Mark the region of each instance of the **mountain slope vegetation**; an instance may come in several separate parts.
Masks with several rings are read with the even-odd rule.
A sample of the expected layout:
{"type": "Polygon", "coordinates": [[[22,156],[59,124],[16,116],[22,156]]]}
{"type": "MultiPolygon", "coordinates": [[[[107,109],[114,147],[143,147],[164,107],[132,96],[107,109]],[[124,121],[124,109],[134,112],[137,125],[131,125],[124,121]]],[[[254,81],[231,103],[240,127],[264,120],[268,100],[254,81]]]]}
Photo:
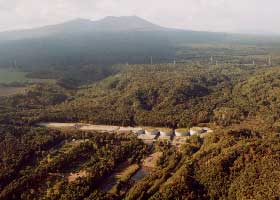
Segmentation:
{"type": "Polygon", "coordinates": [[[279,132],[280,127],[278,99],[280,88],[279,82],[280,72],[279,67],[232,65],[159,64],[161,65],[133,65],[118,69],[116,73],[95,83],[76,88],[66,87],[58,83],[43,83],[31,86],[25,94],[0,98],[0,136],[1,140],[0,185],[0,199],[160,199],[275,199],[279,197],[279,167],[280,159],[279,132]],[[132,135],[106,133],[84,132],[73,130],[48,130],[36,127],[36,123],[43,121],[70,122],[81,122],[97,124],[104,124],[177,127],[187,127],[195,125],[209,126],[215,131],[203,138],[196,136],[189,137],[180,149],[163,142],[157,142],[152,149],[132,135]],[[116,182],[112,190],[102,191],[98,185],[107,181],[121,165],[140,165],[143,159],[152,152],[162,152],[154,172],[137,181],[126,178],[116,182]],[[68,176],[79,176],[73,181],[69,181],[68,176]]]}
{"type": "Polygon", "coordinates": [[[277,100],[277,92],[279,89],[277,84],[279,71],[275,66],[274,68],[247,66],[210,66],[180,65],[156,65],[152,67],[147,65],[137,65],[128,67],[115,75],[109,77],[95,84],[81,88],[72,100],[55,106],[49,110],[46,118],[41,115],[45,121],[87,121],[92,123],[126,125],[145,125],[175,127],[187,127],[201,123],[215,122],[221,125],[228,125],[241,122],[246,119],[252,119],[257,118],[266,122],[266,124],[271,125],[277,121],[277,117],[279,110],[277,100]],[[57,116],[68,116],[65,118],[61,118],[57,116]]]}

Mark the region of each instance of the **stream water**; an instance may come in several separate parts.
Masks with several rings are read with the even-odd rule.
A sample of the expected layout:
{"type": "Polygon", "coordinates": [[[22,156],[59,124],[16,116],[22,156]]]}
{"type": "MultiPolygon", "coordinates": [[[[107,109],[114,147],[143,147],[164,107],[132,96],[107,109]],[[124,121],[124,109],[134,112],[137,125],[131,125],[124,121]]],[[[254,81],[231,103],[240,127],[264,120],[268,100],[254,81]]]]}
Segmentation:
{"type": "MultiPolygon", "coordinates": [[[[108,177],[106,181],[102,184],[100,188],[103,192],[107,192],[111,190],[114,186],[115,185],[117,184],[118,180],[117,176],[120,172],[125,170],[125,169],[129,167],[129,165],[123,164],[112,174],[112,175],[108,177]]],[[[152,168],[142,167],[129,179],[132,180],[134,182],[136,182],[147,176],[151,173],[153,169],[152,168]]]]}
{"type": "Polygon", "coordinates": [[[131,180],[136,181],[138,181],[151,174],[152,170],[153,170],[152,168],[142,167],[131,177],[131,180]]]}

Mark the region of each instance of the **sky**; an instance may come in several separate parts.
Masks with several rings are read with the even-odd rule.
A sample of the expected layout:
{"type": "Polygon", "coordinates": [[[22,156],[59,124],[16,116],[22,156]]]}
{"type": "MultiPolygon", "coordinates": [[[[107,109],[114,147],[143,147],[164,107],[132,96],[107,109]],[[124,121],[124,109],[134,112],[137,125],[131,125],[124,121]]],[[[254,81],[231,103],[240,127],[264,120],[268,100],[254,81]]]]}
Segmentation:
{"type": "Polygon", "coordinates": [[[30,28],[60,23],[66,21],[78,18],[84,18],[94,20],[98,20],[108,16],[125,16],[136,15],[159,25],[172,28],[176,28],[192,30],[198,30],[218,32],[250,33],[263,34],[280,34],[280,0],[44,0],[0,0],[0,31],[30,28]]]}

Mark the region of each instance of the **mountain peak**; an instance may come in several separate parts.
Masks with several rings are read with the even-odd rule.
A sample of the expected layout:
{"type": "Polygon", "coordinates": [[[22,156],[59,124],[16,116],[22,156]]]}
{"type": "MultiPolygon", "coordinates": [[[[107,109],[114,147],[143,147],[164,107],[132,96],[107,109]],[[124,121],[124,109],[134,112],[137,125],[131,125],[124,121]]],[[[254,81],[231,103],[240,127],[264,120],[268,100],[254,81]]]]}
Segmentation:
{"type": "Polygon", "coordinates": [[[74,19],[63,23],[62,24],[52,25],[55,26],[77,26],[86,25],[90,25],[94,22],[88,19],[78,18],[74,19]]]}
{"type": "Polygon", "coordinates": [[[113,16],[109,16],[97,21],[95,21],[96,28],[105,30],[118,31],[122,31],[141,30],[156,30],[161,28],[161,27],[150,22],[137,16],[123,16],[117,17],[113,16]]]}
{"type": "Polygon", "coordinates": [[[64,23],[80,23],[89,22],[93,22],[91,20],[83,18],[76,18],[67,22],[64,23]]]}
{"type": "Polygon", "coordinates": [[[60,24],[52,25],[31,29],[22,30],[5,32],[0,33],[0,40],[15,40],[33,38],[37,38],[46,37],[57,34],[81,33],[90,32],[94,33],[95,32],[120,32],[143,31],[149,31],[162,30],[163,28],[148,21],[137,16],[122,16],[118,17],[114,16],[109,16],[97,21],[93,21],[88,19],[81,18],[77,18],[60,24]]]}
{"type": "Polygon", "coordinates": [[[135,20],[139,20],[139,19],[143,21],[145,21],[145,20],[135,15],[131,15],[133,16],[108,16],[102,19],[107,20],[128,20],[126,19],[135,20]]]}

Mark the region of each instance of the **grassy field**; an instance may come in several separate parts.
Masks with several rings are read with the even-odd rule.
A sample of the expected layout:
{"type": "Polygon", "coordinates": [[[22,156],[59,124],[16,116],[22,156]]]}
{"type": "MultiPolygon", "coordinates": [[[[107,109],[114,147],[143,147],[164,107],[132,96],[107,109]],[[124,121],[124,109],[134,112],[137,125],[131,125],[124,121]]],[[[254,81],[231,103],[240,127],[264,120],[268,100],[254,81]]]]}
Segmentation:
{"type": "Polygon", "coordinates": [[[0,69],[0,84],[7,84],[15,82],[25,82],[29,80],[29,79],[25,77],[26,73],[24,72],[16,71],[12,71],[8,69],[0,69]]]}
{"type": "Polygon", "coordinates": [[[28,80],[29,79],[25,77],[26,73],[24,72],[16,71],[12,71],[8,69],[0,69],[0,97],[3,96],[8,96],[17,94],[22,93],[25,91],[25,87],[20,87],[6,86],[2,85],[1,87],[1,84],[9,84],[17,82],[20,83],[27,82],[28,80]]]}
{"type": "Polygon", "coordinates": [[[0,97],[3,96],[9,96],[13,95],[20,94],[24,93],[26,88],[24,87],[12,87],[0,86],[0,97]]]}
{"type": "Polygon", "coordinates": [[[15,86],[10,84],[15,83],[43,83],[41,82],[47,83],[51,83],[55,82],[55,80],[47,79],[31,79],[26,77],[26,72],[17,71],[13,71],[9,69],[1,69],[0,67],[0,97],[3,96],[9,96],[17,94],[24,93],[27,87],[23,86],[15,86]]]}

